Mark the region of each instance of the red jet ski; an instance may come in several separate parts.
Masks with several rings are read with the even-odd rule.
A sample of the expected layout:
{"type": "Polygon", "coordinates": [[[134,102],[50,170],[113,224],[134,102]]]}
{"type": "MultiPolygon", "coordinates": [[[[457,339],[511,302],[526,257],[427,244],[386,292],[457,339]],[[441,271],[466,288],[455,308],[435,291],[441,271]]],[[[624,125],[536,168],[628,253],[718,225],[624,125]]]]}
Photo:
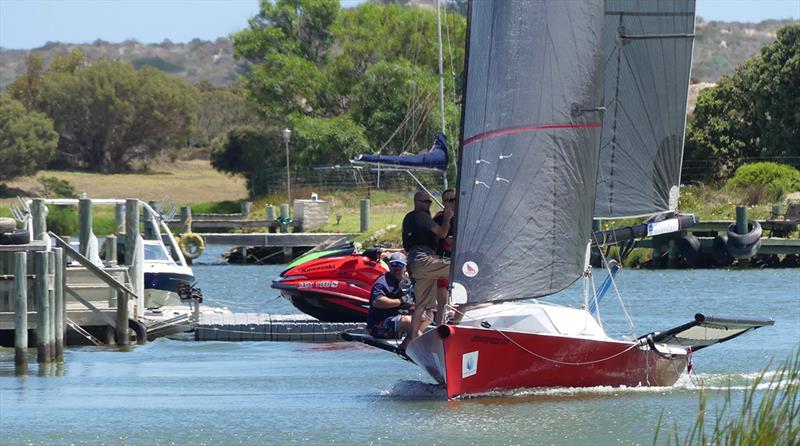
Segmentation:
{"type": "Polygon", "coordinates": [[[297,308],[303,312],[325,322],[366,322],[371,288],[374,281],[382,274],[389,270],[381,259],[382,248],[371,248],[361,252],[355,248],[354,243],[345,243],[307,254],[296,259],[272,283],[272,288],[276,289],[297,308]]]}

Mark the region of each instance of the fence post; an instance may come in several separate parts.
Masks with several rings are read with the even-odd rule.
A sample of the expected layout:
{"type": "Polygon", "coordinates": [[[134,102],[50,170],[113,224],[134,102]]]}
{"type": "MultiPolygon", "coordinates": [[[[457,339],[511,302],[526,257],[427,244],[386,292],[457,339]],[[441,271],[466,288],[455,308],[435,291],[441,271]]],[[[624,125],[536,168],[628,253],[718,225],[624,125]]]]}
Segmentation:
{"type": "Polygon", "coordinates": [[[92,226],[92,208],[91,199],[87,198],[84,196],[79,199],[79,251],[82,255],[87,256],[88,243],[93,229],[92,226]]]}
{"type": "Polygon", "coordinates": [[[360,232],[365,232],[369,230],[370,224],[370,199],[360,199],[360,232]]]}
{"type": "Polygon", "coordinates": [[[47,209],[43,199],[37,198],[32,201],[31,209],[33,222],[33,239],[38,240],[43,240],[44,235],[47,231],[46,226],[46,221],[47,209]]]}
{"type": "Polygon", "coordinates": [[[28,329],[27,286],[27,253],[23,251],[15,253],[15,337],[15,366],[19,368],[24,368],[27,364],[25,352],[28,346],[28,329]]]}
{"type": "Polygon", "coordinates": [[[63,248],[57,248],[54,250],[55,256],[54,266],[55,274],[54,280],[55,292],[55,307],[54,311],[55,323],[55,360],[59,362],[63,362],[64,354],[64,341],[65,329],[64,322],[66,309],[64,298],[64,284],[65,272],[64,255],[63,248]]]}
{"type": "Polygon", "coordinates": [[[49,314],[48,281],[48,252],[36,252],[34,256],[36,277],[35,280],[35,292],[37,316],[37,327],[36,331],[37,347],[37,361],[40,363],[50,362],[49,353],[49,342],[50,338],[48,332],[50,327],[49,314]]]}

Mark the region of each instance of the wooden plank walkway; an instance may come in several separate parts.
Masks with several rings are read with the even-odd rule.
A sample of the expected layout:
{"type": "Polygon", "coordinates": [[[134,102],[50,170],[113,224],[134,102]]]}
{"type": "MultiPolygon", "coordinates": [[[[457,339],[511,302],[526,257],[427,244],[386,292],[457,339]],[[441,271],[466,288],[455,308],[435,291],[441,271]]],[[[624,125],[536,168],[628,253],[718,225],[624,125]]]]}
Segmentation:
{"type": "Polygon", "coordinates": [[[280,315],[265,313],[206,313],[200,315],[200,319],[195,328],[195,340],[202,341],[283,341],[306,342],[327,342],[341,340],[340,333],[346,331],[356,333],[365,333],[365,323],[342,323],[322,322],[310,316],[301,314],[280,315]]]}

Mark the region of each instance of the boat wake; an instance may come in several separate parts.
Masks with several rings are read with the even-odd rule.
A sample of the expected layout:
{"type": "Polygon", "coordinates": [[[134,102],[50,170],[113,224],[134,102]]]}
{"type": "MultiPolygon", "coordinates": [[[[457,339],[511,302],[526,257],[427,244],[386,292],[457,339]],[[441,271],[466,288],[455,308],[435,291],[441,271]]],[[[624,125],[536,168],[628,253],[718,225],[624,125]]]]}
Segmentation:
{"type": "MultiPolygon", "coordinates": [[[[474,398],[497,397],[525,398],[532,397],[577,397],[610,396],[645,394],[664,394],[685,391],[743,391],[752,389],[754,381],[760,377],[759,383],[755,386],[756,390],[768,390],[774,387],[783,388],[800,385],[800,380],[784,379],[777,381],[779,371],[766,371],[768,372],[706,374],[682,375],[673,386],[640,386],[630,387],[626,386],[616,387],[607,386],[581,387],[529,388],[487,392],[467,395],[457,398],[462,400],[474,398]]],[[[397,399],[446,399],[446,391],[443,385],[413,380],[401,380],[391,388],[380,392],[381,396],[397,399]]]]}
{"type": "Polygon", "coordinates": [[[390,389],[380,391],[380,396],[389,397],[395,399],[407,399],[411,400],[420,399],[446,399],[446,391],[443,385],[420,381],[412,380],[402,380],[394,384],[395,385],[390,389]]]}

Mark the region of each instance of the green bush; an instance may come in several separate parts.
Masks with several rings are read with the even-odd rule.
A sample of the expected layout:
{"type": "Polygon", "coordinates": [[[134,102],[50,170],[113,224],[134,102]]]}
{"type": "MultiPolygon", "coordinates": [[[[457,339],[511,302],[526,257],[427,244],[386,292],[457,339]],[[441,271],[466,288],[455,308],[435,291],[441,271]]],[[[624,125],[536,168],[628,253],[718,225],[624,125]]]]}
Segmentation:
{"type": "Polygon", "coordinates": [[[42,176],[38,178],[38,180],[42,187],[44,197],[57,198],[78,198],[78,193],[72,184],[66,180],[60,179],[53,176],[42,176]]]}
{"type": "Polygon", "coordinates": [[[751,195],[760,201],[767,200],[778,201],[786,194],[800,190],[800,171],[794,167],[770,162],[759,162],[744,165],[737,169],[733,177],[726,182],[726,187],[732,190],[744,191],[747,195],[751,195]]]}

